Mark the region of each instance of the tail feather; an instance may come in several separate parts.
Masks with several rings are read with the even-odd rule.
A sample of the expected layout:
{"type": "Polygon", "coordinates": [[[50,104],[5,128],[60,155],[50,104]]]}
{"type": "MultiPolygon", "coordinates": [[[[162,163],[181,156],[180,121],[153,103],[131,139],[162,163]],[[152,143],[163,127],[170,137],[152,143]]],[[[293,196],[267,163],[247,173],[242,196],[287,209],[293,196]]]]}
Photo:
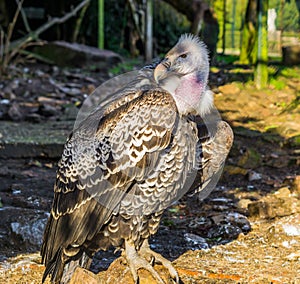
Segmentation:
{"type": "Polygon", "coordinates": [[[42,282],[43,284],[48,275],[51,275],[51,283],[56,284],[64,284],[69,282],[76,268],[80,266],[80,267],[88,269],[92,261],[92,258],[88,256],[85,252],[81,251],[74,257],[70,258],[62,252],[61,248],[57,253],[53,259],[46,264],[46,268],[43,275],[42,282]]]}
{"type": "Polygon", "coordinates": [[[63,275],[65,263],[63,260],[63,253],[61,248],[52,259],[53,260],[49,261],[46,265],[46,268],[43,275],[42,280],[42,282],[43,284],[48,275],[51,275],[51,283],[56,284],[61,283],[61,281],[60,281],[63,275]]]}
{"type": "Polygon", "coordinates": [[[76,260],[71,260],[70,262],[66,263],[64,269],[63,274],[61,279],[61,283],[68,283],[71,279],[71,278],[75,271],[77,267],[81,267],[87,269],[89,268],[92,261],[92,258],[88,257],[88,255],[87,254],[83,252],[80,258],[76,260]]]}

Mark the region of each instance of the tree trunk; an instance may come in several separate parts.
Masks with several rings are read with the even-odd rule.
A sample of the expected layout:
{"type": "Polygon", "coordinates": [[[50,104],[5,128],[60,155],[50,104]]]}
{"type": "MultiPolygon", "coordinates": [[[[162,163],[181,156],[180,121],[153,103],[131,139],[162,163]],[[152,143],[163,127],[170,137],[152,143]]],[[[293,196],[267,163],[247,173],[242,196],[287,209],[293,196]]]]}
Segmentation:
{"type": "Polygon", "coordinates": [[[268,80],[268,65],[267,67],[268,59],[268,26],[267,21],[268,5],[268,1],[262,0],[258,0],[258,13],[257,11],[258,18],[257,41],[257,59],[255,73],[255,81],[257,88],[261,89],[267,86],[268,80]]]}
{"type": "Polygon", "coordinates": [[[72,36],[72,40],[70,41],[75,42],[78,40],[78,36],[80,31],[81,25],[87,9],[89,7],[90,3],[91,2],[87,2],[85,6],[82,9],[80,13],[78,19],[77,17],[76,21],[73,34],[72,36]]]}
{"type": "Polygon", "coordinates": [[[231,33],[231,48],[235,49],[235,27],[236,11],[236,0],[233,0],[232,14],[231,33]]]}
{"type": "Polygon", "coordinates": [[[1,14],[0,20],[0,24],[1,26],[6,28],[7,27],[9,23],[9,19],[8,10],[6,3],[4,0],[0,0],[0,16],[1,14]]]}
{"type": "Polygon", "coordinates": [[[283,38],[282,40],[283,35],[283,31],[284,27],[283,22],[283,12],[285,1],[286,0],[280,0],[279,18],[279,24],[280,36],[279,49],[282,50],[283,42],[283,38]]]}
{"type": "Polygon", "coordinates": [[[226,0],[223,0],[223,23],[222,28],[223,26],[222,31],[222,52],[223,56],[225,54],[226,44],[226,0]]]}
{"type": "Polygon", "coordinates": [[[204,11],[208,9],[208,5],[207,4],[202,2],[194,1],[192,5],[193,9],[193,18],[191,21],[191,28],[190,32],[193,34],[198,35],[200,32],[202,28],[203,21],[204,15],[204,11]]]}
{"type": "Polygon", "coordinates": [[[104,0],[98,0],[98,48],[100,49],[104,49],[104,0]]]}
{"type": "Polygon", "coordinates": [[[257,43],[256,45],[257,33],[257,0],[248,0],[247,8],[243,27],[242,32],[242,42],[240,54],[240,63],[243,64],[251,64],[255,63],[256,59],[257,49],[256,50],[257,43]]]}
{"type": "Polygon", "coordinates": [[[153,54],[153,0],[147,0],[146,5],[146,18],[145,45],[145,58],[147,62],[150,62],[152,60],[153,54]]]}
{"type": "Polygon", "coordinates": [[[172,6],[179,12],[185,15],[190,22],[193,22],[194,18],[194,1],[196,0],[191,1],[183,0],[164,0],[164,1],[172,6]]]}
{"type": "Polygon", "coordinates": [[[179,12],[185,15],[186,15],[187,19],[191,22],[191,33],[198,35],[201,29],[203,21],[204,11],[208,9],[209,9],[209,5],[203,0],[188,0],[190,1],[184,0],[164,0],[165,2],[170,4],[172,6],[179,12]]]}

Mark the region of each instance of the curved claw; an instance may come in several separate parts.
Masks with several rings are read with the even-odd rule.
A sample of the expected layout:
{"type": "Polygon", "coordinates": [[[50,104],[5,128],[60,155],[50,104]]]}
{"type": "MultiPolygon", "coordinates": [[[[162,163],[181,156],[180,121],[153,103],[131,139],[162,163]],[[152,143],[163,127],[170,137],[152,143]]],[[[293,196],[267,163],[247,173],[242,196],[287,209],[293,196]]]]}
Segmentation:
{"type": "Polygon", "coordinates": [[[145,258],[150,255],[151,259],[154,259],[154,262],[160,264],[161,264],[169,271],[169,275],[170,275],[172,279],[174,279],[176,284],[179,284],[179,277],[178,273],[170,261],[165,258],[158,253],[150,249],[150,248],[149,244],[147,240],[145,240],[139,252],[139,254],[145,258]]]}
{"type": "Polygon", "coordinates": [[[136,250],[134,245],[129,243],[130,242],[125,241],[125,256],[129,266],[131,272],[135,283],[138,284],[139,282],[138,270],[142,268],[150,272],[150,273],[158,283],[162,284],[166,284],[165,283],[160,276],[146,259],[140,256],[139,255],[136,250]]]}

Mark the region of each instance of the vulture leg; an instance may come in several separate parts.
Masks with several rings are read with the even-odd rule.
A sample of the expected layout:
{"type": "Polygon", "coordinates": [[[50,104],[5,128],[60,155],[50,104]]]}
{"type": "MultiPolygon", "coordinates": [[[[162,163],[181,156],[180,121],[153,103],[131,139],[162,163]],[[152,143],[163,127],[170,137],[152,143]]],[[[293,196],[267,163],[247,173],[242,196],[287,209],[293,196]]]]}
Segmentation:
{"type": "Polygon", "coordinates": [[[140,255],[145,258],[147,257],[149,258],[156,263],[161,264],[169,271],[170,276],[174,279],[176,283],[179,283],[179,278],[178,274],[176,270],[170,261],[164,258],[163,256],[156,252],[152,250],[151,250],[149,245],[148,240],[145,240],[142,245],[139,252],[140,255]]]}
{"type": "Polygon", "coordinates": [[[125,242],[125,257],[128,264],[133,277],[135,284],[139,283],[139,281],[138,270],[142,268],[150,272],[150,273],[158,283],[162,284],[166,284],[165,283],[149,262],[144,258],[140,256],[135,248],[134,244],[129,240],[125,242]]]}

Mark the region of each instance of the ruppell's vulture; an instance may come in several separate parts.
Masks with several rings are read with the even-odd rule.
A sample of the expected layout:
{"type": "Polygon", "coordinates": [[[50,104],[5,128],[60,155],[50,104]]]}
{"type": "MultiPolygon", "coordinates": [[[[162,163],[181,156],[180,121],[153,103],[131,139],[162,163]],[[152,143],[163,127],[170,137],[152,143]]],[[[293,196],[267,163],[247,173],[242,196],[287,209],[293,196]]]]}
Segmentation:
{"type": "Polygon", "coordinates": [[[42,281],[50,274],[52,283],[67,283],[77,265],[89,268],[93,255],[99,250],[106,250],[112,246],[121,250],[131,271],[134,281],[138,282],[138,269],[143,268],[149,271],[158,283],[164,283],[149,259],[162,263],[174,280],[179,284],[179,277],[171,262],[149,248],[148,238],[157,232],[162,214],[166,208],[185,194],[205,196],[213,189],[219,177],[227,155],[231,147],[233,139],[232,131],[228,124],[220,119],[213,105],[213,97],[207,86],[209,67],[207,51],[205,47],[197,37],[190,35],[182,35],[178,42],[154,69],[145,68],[122,90],[117,91],[80,122],[70,136],[65,145],[62,157],[58,165],[56,182],[54,188],[54,199],[50,217],[46,226],[41,252],[42,260],[46,267],[42,281]]]}

